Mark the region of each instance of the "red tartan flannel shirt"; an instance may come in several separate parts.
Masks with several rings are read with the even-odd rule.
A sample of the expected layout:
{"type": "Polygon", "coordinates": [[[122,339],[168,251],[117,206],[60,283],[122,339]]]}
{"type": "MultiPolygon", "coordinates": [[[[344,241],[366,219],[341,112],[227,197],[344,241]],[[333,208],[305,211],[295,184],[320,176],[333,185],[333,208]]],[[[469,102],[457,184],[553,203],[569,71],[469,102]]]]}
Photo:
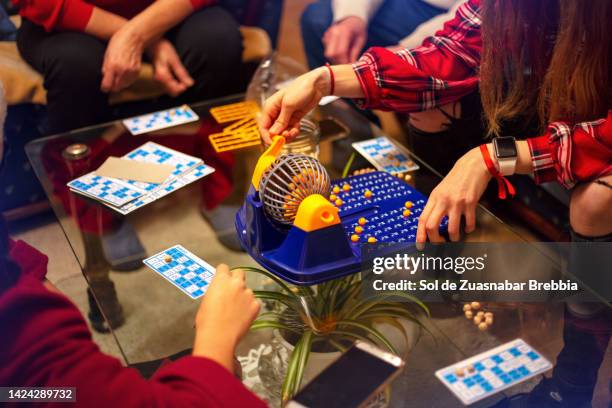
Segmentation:
{"type": "MultiPolygon", "coordinates": [[[[445,23],[444,28],[425,40],[420,47],[413,49],[403,49],[395,52],[379,47],[370,48],[354,65],[354,70],[358,77],[365,96],[359,103],[364,108],[409,112],[423,111],[456,101],[477,89],[479,82],[478,73],[482,49],[481,32],[481,9],[480,0],[469,0],[459,8],[453,20],[445,23]]],[[[576,123],[556,122],[549,124],[545,134],[528,140],[532,158],[535,179],[537,183],[556,180],[569,189],[578,182],[591,180],[612,173],[612,109],[606,117],[592,122],[576,123]]]]}

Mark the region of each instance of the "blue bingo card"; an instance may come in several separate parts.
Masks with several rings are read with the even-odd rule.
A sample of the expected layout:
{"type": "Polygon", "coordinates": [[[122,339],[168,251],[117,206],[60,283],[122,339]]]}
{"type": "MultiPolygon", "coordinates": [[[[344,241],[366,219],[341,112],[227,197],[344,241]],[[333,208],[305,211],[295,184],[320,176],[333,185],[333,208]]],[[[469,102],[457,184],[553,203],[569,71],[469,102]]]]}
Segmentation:
{"type": "Polygon", "coordinates": [[[409,155],[387,137],[382,136],[376,138],[353,143],[352,146],[356,150],[378,170],[393,173],[403,173],[419,169],[419,166],[409,158],[409,155]]]}
{"type": "Polygon", "coordinates": [[[198,115],[187,105],[173,108],[122,120],[124,125],[132,135],[137,135],[167,128],[192,122],[199,120],[198,115]]]}
{"type": "Polygon", "coordinates": [[[193,299],[196,299],[204,295],[215,273],[215,268],[180,245],[175,245],[143,261],[145,265],[152,269],[193,299]]]}
{"type": "Polygon", "coordinates": [[[124,159],[145,162],[171,165],[175,169],[165,181],[160,184],[98,176],[93,172],[80,177],[68,183],[69,188],[73,191],[102,201],[114,210],[124,215],[167,195],[189,184],[214,172],[214,168],[203,163],[201,159],[191,156],[152,142],[148,142],[123,156],[124,159]]]}
{"type": "MultiPolygon", "coordinates": [[[[164,184],[168,183],[172,180],[186,173],[195,166],[203,162],[202,160],[196,157],[185,154],[158,144],[153,142],[148,142],[123,156],[124,159],[150,163],[172,165],[175,169],[164,184]]],[[[159,184],[130,180],[124,180],[129,184],[141,190],[149,192],[160,186],[159,184]]]]}
{"type": "Polygon", "coordinates": [[[485,352],[439,370],[434,375],[466,405],[476,402],[515,385],[544,372],[552,368],[552,364],[529,345],[521,339],[516,339],[485,352]]]}
{"type": "Polygon", "coordinates": [[[125,215],[137,209],[161,198],[189,184],[214,172],[216,170],[210,166],[203,164],[201,164],[179,177],[169,182],[167,182],[161,185],[154,185],[155,187],[159,187],[136,199],[118,208],[113,208],[117,211],[125,215]]]}
{"type": "Polygon", "coordinates": [[[124,159],[157,164],[164,164],[173,166],[176,169],[172,172],[171,177],[175,177],[180,175],[202,161],[202,160],[196,157],[188,155],[166,147],[153,142],[148,142],[123,156],[124,159]]]}
{"type": "Polygon", "coordinates": [[[117,180],[110,178],[99,176],[92,172],[78,178],[68,183],[69,188],[80,193],[111,204],[115,206],[122,206],[142,196],[143,192],[117,180]]]}

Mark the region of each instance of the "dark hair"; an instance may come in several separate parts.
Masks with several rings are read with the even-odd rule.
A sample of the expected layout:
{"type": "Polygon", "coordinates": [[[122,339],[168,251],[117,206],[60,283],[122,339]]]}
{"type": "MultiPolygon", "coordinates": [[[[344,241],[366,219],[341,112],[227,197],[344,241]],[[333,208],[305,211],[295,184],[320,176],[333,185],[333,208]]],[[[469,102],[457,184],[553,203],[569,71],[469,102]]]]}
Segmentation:
{"type": "Polygon", "coordinates": [[[3,216],[0,213],[0,294],[11,287],[16,284],[20,274],[20,270],[17,264],[9,258],[9,239],[7,230],[3,216]]]}
{"type": "Polygon", "coordinates": [[[612,1],[608,0],[484,0],[482,21],[483,50],[480,74],[480,88],[485,116],[491,134],[499,134],[501,121],[521,115],[537,115],[541,127],[556,120],[566,120],[574,123],[591,120],[605,116],[612,98],[611,84],[612,42],[612,1]]]}

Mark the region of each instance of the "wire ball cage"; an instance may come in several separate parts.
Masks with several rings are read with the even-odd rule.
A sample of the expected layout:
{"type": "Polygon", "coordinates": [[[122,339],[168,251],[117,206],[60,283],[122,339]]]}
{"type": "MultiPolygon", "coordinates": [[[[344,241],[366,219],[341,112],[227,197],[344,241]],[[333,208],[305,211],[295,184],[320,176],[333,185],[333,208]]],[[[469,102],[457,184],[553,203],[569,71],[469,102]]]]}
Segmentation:
{"type": "Polygon", "coordinates": [[[292,141],[285,144],[282,151],[283,154],[287,154],[291,153],[307,155],[318,159],[319,151],[320,132],[318,124],[305,118],[300,121],[300,132],[292,141]]]}
{"type": "Polygon", "coordinates": [[[300,203],[307,197],[313,194],[320,194],[328,199],[330,193],[331,185],[329,174],[319,161],[309,156],[302,154],[289,153],[279,156],[276,160],[264,173],[260,182],[259,191],[260,198],[263,203],[265,214],[279,224],[286,226],[292,225],[297,213],[300,203]]]}

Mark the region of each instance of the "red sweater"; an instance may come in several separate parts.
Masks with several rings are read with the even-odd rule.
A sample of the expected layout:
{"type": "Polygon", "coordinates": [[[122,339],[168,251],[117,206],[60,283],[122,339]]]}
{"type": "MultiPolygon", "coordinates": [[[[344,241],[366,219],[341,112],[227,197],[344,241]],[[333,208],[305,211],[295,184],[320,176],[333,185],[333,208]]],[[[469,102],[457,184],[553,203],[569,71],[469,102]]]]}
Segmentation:
{"type": "Polygon", "coordinates": [[[17,284],[0,294],[0,385],[5,386],[39,386],[76,387],[77,406],[90,407],[168,407],[172,406],[189,407],[262,407],[266,405],[243,386],[230,372],[212,360],[193,356],[185,357],[164,366],[148,381],[142,378],[136,370],[123,367],[118,360],[102,353],[92,340],[86,324],[77,308],[63,295],[51,292],[44,287],[41,281],[46,273],[47,257],[23,242],[10,242],[10,258],[20,265],[22,272],[17,284]]]}
{"type": "MultiPolygon", "coordinates": [[[[381,47],[370,48],[354,66],[365,96],[363,100],[357,101],[364,107],[378,109],[409,112],[425,111],[455,101],[477,89],[479,84],[479,71],[482,49],[481,29],[482,17],[481,0],[470,0],[458,8],[455,18],[446,23],[435,35],[424,40],[422,46],[412,49],[404,49],[394,52],[381,47]]],[[[556,180],[569,189],[579,182],[589,181],[612,173],[612,108],[605,116],[589,122],[573,123],[560,121],[549,124],[545,134],[528,140],[536,183],[556,180]]]]}
{"type": "MultiPolygon", "coordinates": [[[[92,0],[88,1],[80,0],[13,0],[13,3],[20,8],[20,15],[35,23],[44,27],[46,31],[60,30],[84,31],[92,14],[95,6],[128,19],[132,18],[154,2],[151,0],[92,0]]],[[[215,0],[190,0],[195,10],[215,3],[215,0]]]]}

